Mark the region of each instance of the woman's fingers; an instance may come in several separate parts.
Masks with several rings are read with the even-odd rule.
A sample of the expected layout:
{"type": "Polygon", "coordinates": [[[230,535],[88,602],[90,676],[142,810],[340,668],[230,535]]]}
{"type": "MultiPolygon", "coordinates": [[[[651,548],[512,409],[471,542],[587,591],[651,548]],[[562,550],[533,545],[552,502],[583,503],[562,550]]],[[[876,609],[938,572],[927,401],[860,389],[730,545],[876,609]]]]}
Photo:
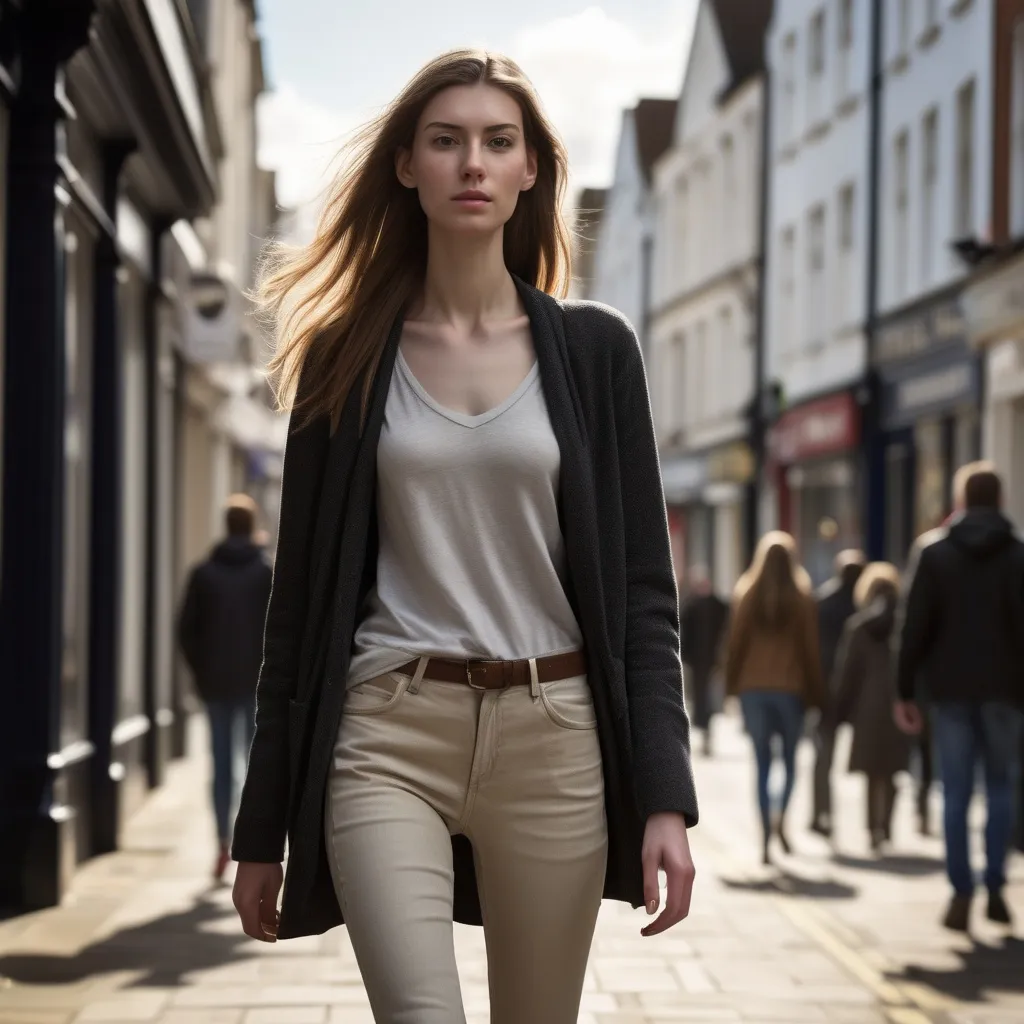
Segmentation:
{"type": "Polygon", "coordinates": [[[695,869],[690,859],[664,856],[663,865],[667,880],[667,891],[665,909],[657,919],[642,930],[642,935],[651,936],[664,932],[686,918],[689,913],[695,876],[695,869]]]}

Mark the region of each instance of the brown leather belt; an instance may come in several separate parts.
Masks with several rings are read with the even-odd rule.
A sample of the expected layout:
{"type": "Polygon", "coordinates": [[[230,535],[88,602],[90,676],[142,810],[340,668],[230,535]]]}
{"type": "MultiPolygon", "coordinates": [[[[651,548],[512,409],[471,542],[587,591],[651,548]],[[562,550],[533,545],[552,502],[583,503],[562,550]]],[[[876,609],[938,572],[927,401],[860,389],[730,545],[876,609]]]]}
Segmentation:
{"type": "MultiPolygon", "coordinates": [[[[499,690],[514,685],[529,685],[531,680],[530,673],[530,659],[504,660],[455,660],[430,657],[422,678],[439,681],[464,683],[475,689],[486,690],[499,690]]],[[[536,658],[538,683],[545,683],[586,674],[587,664],[585,651],[580,650],[562,654],[536,658]]],[[[400,674],[414,675],[419,661],[413,660],[395,670],[400,674]]]]}

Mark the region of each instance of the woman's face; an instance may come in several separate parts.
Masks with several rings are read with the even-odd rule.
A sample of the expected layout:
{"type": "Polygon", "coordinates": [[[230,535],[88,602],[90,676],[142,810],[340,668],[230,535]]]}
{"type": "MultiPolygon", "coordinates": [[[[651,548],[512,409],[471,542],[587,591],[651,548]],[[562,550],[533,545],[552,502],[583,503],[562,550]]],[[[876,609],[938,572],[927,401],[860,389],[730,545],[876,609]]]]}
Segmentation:
{"type": "Polygon", "coordinates": [[[457,233],[484,233],[498,231],[512,217],[521,192],[533,187],[537,176],[537,154],[526,146],[519,103],[501,88],[483,84],[449,87],[432,98],[419,118],[412,150],[400,150],[396,160],[396,171],[403,186],[417,189],[422,208],[433,227],[457,233]]]}

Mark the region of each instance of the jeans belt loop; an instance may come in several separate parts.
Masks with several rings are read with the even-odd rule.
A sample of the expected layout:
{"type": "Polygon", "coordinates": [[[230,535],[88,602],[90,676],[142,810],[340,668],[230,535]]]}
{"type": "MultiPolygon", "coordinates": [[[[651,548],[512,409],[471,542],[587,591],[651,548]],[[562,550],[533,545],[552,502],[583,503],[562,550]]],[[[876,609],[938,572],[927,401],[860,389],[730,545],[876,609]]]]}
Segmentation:
{"type": "Polygon", "coordinates": [[[540,694],[539,675],[537,665],[537,659],[532,656],[529,660],[529,666],[531,697],[538,700],[540,694]]]}

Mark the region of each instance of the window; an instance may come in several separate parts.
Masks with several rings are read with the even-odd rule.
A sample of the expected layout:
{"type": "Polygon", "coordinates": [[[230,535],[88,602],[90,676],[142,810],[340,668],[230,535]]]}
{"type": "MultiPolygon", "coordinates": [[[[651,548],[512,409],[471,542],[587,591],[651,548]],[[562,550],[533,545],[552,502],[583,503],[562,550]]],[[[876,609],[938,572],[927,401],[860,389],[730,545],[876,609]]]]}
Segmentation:
{"type": "Polygon", "coordinates": [[[854,7],[853,0],[840,0],[838,12],[837,33],[837,49],[838,53],[836,77],[837,100],[841,102],[849,97],[853,90],[852,83],[854,28],[854,7]]]}
{"type": "Polygon", "coordinates": [[[925,27],[926,31],[937,27],[939,23],[941,14],[940,7],[941,0],[925,0],[925,27]]]}
{"type": "Polygon", "coordinates": [[[1011,164],[1011,209],[1010,213],[1012,233],[1016,236],[1024,235],[1024,15],[1017,20],[1014,30],[1012,75],[1013,79],[1012,95],[1011,164]]]}
{"type": "Polygon", "coordinates": [[[908,287],[909,200],[909,134],[904,130],[895,140],[893,154],[893,254],[894,264],[892,278],[894,290],[894,298],[898,301],[906,295],[908,287]]]}
{"type": "Polygon", "coordinates": [[[781,123],[779,136],[782,147],[790,145],[794,141],[797,132],[796,111],[796,52],[797,42],[795,33],[790,33],[783,42],[780,118],[781,123]]]}
{"type": "Polygon", "coordinates": [[[807,242],[807,340],[810,345],[817,345],[824,341],[826,330],[825,320],[826,302],[825,257],[825,209],[822,204],[812,210],[808,217],[807,242]]]}
{"type": "Polygon", "coordinates": [[[673,207],[674,211],[674,222],[672,243],[673,263],[672,271],[673,293],[685,284],[688,264],[686,258],[689,243],[688,230],[688,206],[689,200],[687,179],[681,175],[675,182],[673,207]]]}
{"type": "Polygon", "coordinates": [[[740,404],[741,398],[736,397],[736,385],[740,378],[739,368],[741,364],[733,335],[732,312],[730,306],[722,306],[719,312],[718,366],[720,375],[717,380],[711,382],[711,388],[720,398],[719,405],[731,410],[740,404]]]}
{"type": "Polygon", "coordinates": [[[854,302],[854,274],[856,265],[854,252],[855,232],[854,220],[855,216],[855,188],[852,183],[845,186],[840,190],[838,202],[838,245],[839,251],[837,271],[837,321],[839,326],[844,326],[853,319],[854,302]]]}
{"type": "Polygon", "coordinates": [[[931,283],[934,271],[934,254],[936,243],[935,223],[937,214],[936,201],[938,182],[938,108],[932,108],[924,117],[922,129],[921,171],[922,177],[921,201],[921,282],[926,286],[931,283]]]}
{"type": "Polygon", "coordinates": [[[896,34],[897,44],[896,55],[906,55],[910,49],[912,29],[912,8],[913,0],[897,0],[897,30],[896,34]]]}
{"type": "Polygon", "coordinates": [[[808,92],[807,96],[808,120],[813,126],[823,117],[825,101],[824,79],[825,67],[825,12],[822,8],[811,18],[808,40],[808,92]]]}
{"type": "Polygon", "coordinates": [[[725,260],[729,259],[736,250],[737,207],[741,198],[737,189],[735,158],[735,149],[732,136],[725,134],[720,141],[722,204],[721,208],[722,228],[722,255],[725,260]]]}
{"type": "Polygon", "coordinates": [[[795,348],[796,334],[796,241],[794,228],[788,227],[782,234],[780,245],[779,322],[779,343],[777,347],[780,352],[789,352],[795,348]]]}
{"type": "Polygon", "coordinates": [[[665,368],[666,374],[665,385],[666,407],[663,419],[667,433],[672,433],[682,427],[684,420],[684,412],[686,404],[686,369],[684,364],[685,344],[685,334],[677,333],[672,336],[669,345],[668,357],[665,368]]]}
{"type": "Polygon", "coordinates": [[[956,105],[957,117],[956,140],[956,179],[954,227],[956,237],[963,238],[973,235],[974,177],[974,83],[972,79],[958,91],[956,105]]]}

